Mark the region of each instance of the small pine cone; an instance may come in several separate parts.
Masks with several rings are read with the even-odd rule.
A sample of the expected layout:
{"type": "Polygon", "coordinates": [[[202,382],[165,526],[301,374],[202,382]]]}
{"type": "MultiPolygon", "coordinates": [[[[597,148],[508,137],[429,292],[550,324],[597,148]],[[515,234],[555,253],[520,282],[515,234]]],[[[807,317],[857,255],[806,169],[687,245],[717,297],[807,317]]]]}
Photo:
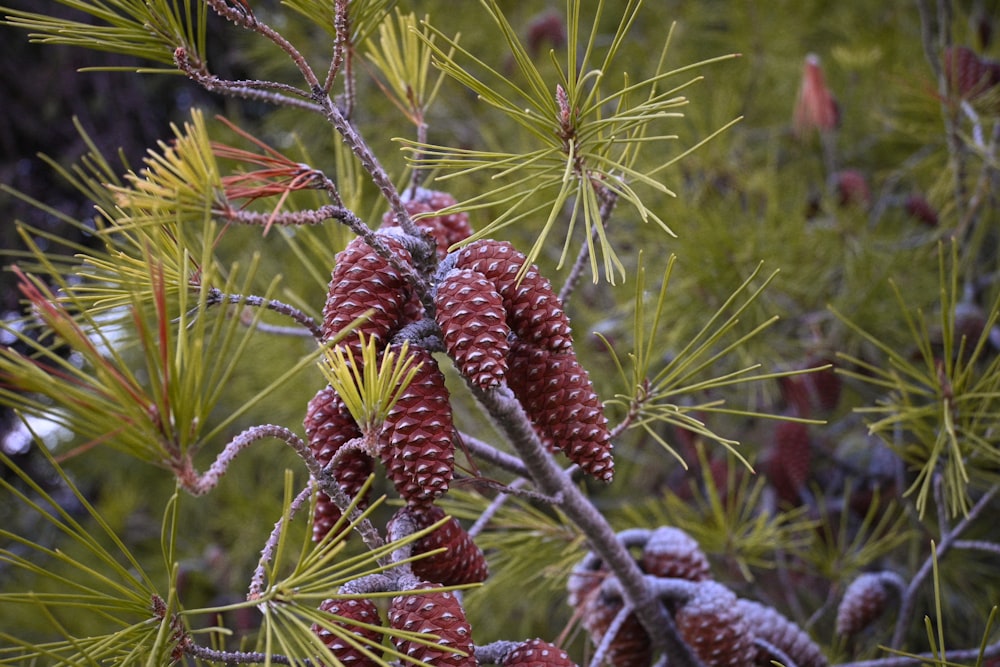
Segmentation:
{"type": "Polygon", "coordinates": [[[419,364],[420,368],[388,414],[379,437],[379,454],[398,492],[409,504],[428,504],[448,490],[454,469],[454,430],[449,396],[444,377],[431,353],[426,349],[410,346],[409,351],[415,366],[419,364]]]}
{"type": "Polygon", "coordinates": [[[455,361],[463,375],[475,385],[484,388],[497,387],[503,379],[507,368],[506,358],[509,348],[508,337],[510,330],[507,324],[502,299],[493,286],[482,274],[469,270],[456,269],[448,272],[439,284],[435,295],[436,319],[441,329],[446,350],[455,361]]]}
{"type": "Polygon", "coordinates": [[[552,644],[539,639],[533,639],[522,643],[509,652],[500,663],[502,667],[577,667],[565,651],[552,644]]]}
{"type": "Polygon", "coordinates": [[[661,577],[685,579],[691,581],[704,581],[711,578],[709,562],[697,542],[682,530],[674,527],[660,527],[653,531],[643,548],[641,565],[645,573],[661,577]]]}
{"type": "Polygon", "coordinates": [[[836,633],[841,636],[850,637],[860,633],[882,614],[888,603],[889,593],[882,575],[878,573],[864,573],[852,581],[845,592],[837,611],[836,622],[836,633]]]}
{"type": "MultiPolygon", "coordinates": [[[[455,518],[450,518],[448,522],[433,532],[415,542],[413,548],[413,555],[423,554],[444,547],[447,551],[415,561],[411,565],[414,575],[424,580],[448,586],[483,582],[488,577],[488,565],[483,553],[455,518]]],[[[424,507],[408,506],[400,509],[396,515],[405,514],[411,517],[416,529],[423,529],[445,518],[445,512],[437,506],[431,505],[424,507]]]]}
{"type": "MultiPolygon", "coordinates": [[[[755,637],[764,640],[782,651],[800,667],[826,667],[828,662],[819,647],[804,630],[771,607],[747,599],[738,599],[737,608],[752,628],[755,637]]],[[[762,648],[758,646],[756,664],[760,667],[770,667],[772,660],[778,658],[762,648]]]]}
{"type": "MultiPolygon", "coordinates": [[[[391,638],[397,650],[414,660],[420,660],[432,665],[444,667],[476,667],[477,661],[475,657],[471,629],[459,600],[453,592],[424,592],[393,597],[387,616],[393,629],[438,636],[437,645],[463,651],[466,656],[395,637],[391,638]]],[[[423,589],[438,588],[439,584],[423,583],[417,587],[423,589]]],[[[403,665],[416,664],[405,659],[403,665]]]]}
{"type": "Polygon", "coordinates": [[[836,371],[835,361],[827,358],[815,358],[807,361],[807,365],[811,367],[830,365],[830,367],[825,369],[808,373],[803,376],[810,391],[810,400],[823,411],[829,412],[835,409],[840,401],[842,390],[842,383],[840,375],[836,371]]]}
{"type": "Polygon", "coordinates": [[[801,492],[809,477],[811,457],[809,432],[807,424],[800,422],[780,422],[775,431],[774,442],[766,468],[766,472],[780,499],[787,503],[796,505],[801,502],[801,492]]]}
{"type": "Polygon", "coordinates": [[[735,594],[723,585],[713,581],[698,583],[695,595],[677,610],[675,617],[678,632],[706,667],[743,667],[754,664],[756,648],[753,642],[754,637],[751,627],[737,608],[735,594]]]}
{"type": "MultiPolygon", "coordinates": [[[[652,662],[652,645],[648,633],[634,614],[629,614],[610,643],[605,659],[605,664],[615,667],[649,667],[652,662]]],[[[620,599],[605,597],[598,587],[590,592],[581,609],[581,623],[589,635],[594,646],[599,646],[603,640],[615,618],[625,606],[620,599]]]]}
{"type": "Polygon", "coordinates": [[[871,192],[866,178],[860,171],[852,169],[845,169],[834,174],[833,178],[838,204],[843,207],[852,206],[867,208],[871,205],[871,192]]]}
{"type": "Polygon", "coordinates": [[[948,47],[944,52],[942,65],[945,77],[949,85],[949,89],[963,99],[970,99],[976,97],[986,91],[990,86],[993,78],[990,66],[982,60],[976,52],[967,46],[948,47]]]}
{"type": "Polygon", "coordinates": [[[612,481],[614,470],[611,439],[602,405],[592,386],[588,373],[578,362],[574,354],[555,353],[521,344],[514,344],[508,358],[509,367],[508,384],[537,429],[541,438],[551,447],[563,452],[572,461],[593,477],[606,482],[612,481]]]}
{"type": "MultiPolygon", "coordinates": [[[[341,399],[331,387],[327,386],[319,391],[309,403],[304,421],[305,430],[311,451],[321,465],[326,466],[343,445],[353,439],[361,436],[360,430],[341,399]]],[[[344,453],[331,473],[344,493],[353,498],[361,489],[374,468],[374,463],[371,457],[358,448],[344,453]]],[[[313,540],[321,541],[341,517],[341,509],[324,493],[319,493],[313,524],[313,540]]],[[[367,506],[367,499],[362,499],[361,507],[367,506]]]]}
{"type": "MultiPolygon", "coordinates": [[[[331,339],[371,308],[371,316],[355,330],[384,344],[392,332],[402,324],[404,315],[414,299],[405,278],[360,237],[355,239],[338,255],[323,313],[322,332],[324,339],[331,339]]],[[[400,241],[384,233],[380,238],[401,262],[412,264],[412,257],[400,241]]],[[[359,362],[361,357],[359,337],[353,336],[345,342],[359,362]]]]}
{"type": "Polygon", "coordinates": [[[562,309],[562,305],[548,280],[542,277],[535,266],[531,266],[519,283],[517,276],[526,258],[509,243],[492,240],[479,240],[460,250],[455,268],[470,269],[482,274],[495,285],[497,292],[501,295],[510,328],[521,340],[552,351],[568,351],[572,349],[572,334],[569,321],[562,309]]]}
{"type": "MultiPolygon", "coordinates": [[[[370,651],[381,657],[382,651],[376,646],[371,646],[369,641],[377,645],[381,642],[382,633],[369,628],[353,625],[350,620],[371,625],[381,625],[378,611],[374,603],[367,599],[326,599],[318,609],[344,618],[346,620],[334,622],[334,624],[369,642],[360,641],[370,651]]],[[[312,629],[340,662],[349,667],[370,667],[379,664],[366,656],[359,650],[344,640],[343,636],[314,624],[312,629]]]]}
{"type": "Polygon", "coordinates": [[[938,212],[923,195],[916,193],[911,193],[907,197],[904,203],[904,210],[909,217],[929,227],[937,227],[939,221],[938,212]]]}

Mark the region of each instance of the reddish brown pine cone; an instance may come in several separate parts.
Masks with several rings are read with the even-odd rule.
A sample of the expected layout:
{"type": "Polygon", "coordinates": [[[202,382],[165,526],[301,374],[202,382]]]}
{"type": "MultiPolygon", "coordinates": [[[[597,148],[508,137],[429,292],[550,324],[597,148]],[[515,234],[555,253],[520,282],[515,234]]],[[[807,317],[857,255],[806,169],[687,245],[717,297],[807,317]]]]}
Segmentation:
{"type": "Polygon", "coordinates": [[[775,431],[774,442],[766,468],[766,473],[775,489],[780,500],[790,504],[798,505],[801,501],[801,492],[809,477],[811,457],[809,432],[807,424],[799,422],[780,422],[775,431]]]}
{"type": "MultiPolygon", "coordinates": [[[[429,233],[436,241],[438,260],[444,259],[449,247],[469,237],[473,232],[466,212],[434,216],[426,215],[415,220],[416,226],[429,233]]],[[[404,202],[404,207],[412,217],[438,211],[456,204],[456,199],[448,193],[418,187],[410,199],[404,202]]],[[[392,227],[397,225],[391,211],[383,217],[383,227],[392,227]]],[[[409,197],[411,191],[404,193],[409,197]]]]}
{"type": "MultiPolygon", "coordinates": [[[[370,641],[366,642],[361,639],[360,643],[377,656],[382,656],[382,651],[377,646],[381,641],[382,633],[372,629],[361,627],[350,622],[353,621],[376,626],[381,624],[377,608],[372,601],[365,599],[326,599],[318,609],[344,618],[344,621],[335,621],[335,625],[345,629],[356,636],[370,641]],[[376,644],[373,647],[369,642],[376,644]]],[[[357,648],[346,641],[343,636],[314,624],[312,629],[326,645],[337,659],[346,666],[355,667],[370,667],[379,664],[366,656],[357,648]]]]}
{"type": "MultiPolygon", "coordinates": [[[[424,592],[393,597],[388,614],[389,622],[392,628],[411,632],[439,636],[436,645],[465,652],[465,656],[435,647],[393,637],[392,641],[398,651],[415,660],[420,660],[432,665],[444,667],[477,667],[471,629],[459,600],[453,592],[424,592]]],[[[423,589],[438,588],[439,584],[422,583],[417,587],[423,589]]],[[[411,665],[416,663],[403,659],[403,665],[411,665]]]]}
{"type": "Polygon", "coordinates": [[[836,633],[841,636],[850,637],[860,633],[882,614],[888,603],[889,592],[881,575],[877,573],[863,573],[853,580],[846,590],[837,611],[836,622],[836,633]]]}
{"type": "MultiPolygon", "coordinates": [[[[360,430],[341,399],[331,387],[327,386],[318,392],[308,404],[304,425],[310,448],[314,456],[321,465],[326,466],[343,445],[353,439],[361,436],[360,430]]],[[[358,494],[374,468],[373,459],[358,448],[344,453],[331,471],[341,489],[351,498],[358,494]]],[[[341,517],[341,509],[322,491],[318,497],[313,526],[313,540],[321,541],[341,517]]],[[[367,504],[367,499],[362,499],[362,507],[367,504]]]]}
{"type": "Polygon", "coordinates": [[[942,67],[950,90],[957,94],[964,99],[972,99],[987,91],[991,87],[1000,83],[1000,73],[995,70],[990,63],[980,58],[978,54],[969,47],[959,46],[946,49],[943,55],[942,67]]]}
{"type": "Polygon", "coordinates": [[[447,273],[439,284],[435,295],[436,319],[441,329],[446,350],[455,361],[463,375],[475,385],[485,388],[498,386],[503,379],[507,368],[506,357],[509,349],[508,336],[510,332],[501,298],[492,285],[482,274],[466,269],[456,269],[447,273]]]}
{"type": "Polygon", "coordinates": [[[641,565],[645,573],[661,577],[678,578],[693,581],[703,581],[711,578],[709,562],[697,542],[682,530],[674,527],[660,527],[653,531],[643,548],[641,565]]]}
{"type": "MultiPolygon", "coordinates": [[[[424,580],[448,586],[484,582],[488,575],[488,565],[483,553],[455,518],[449,518],[448,522],[431,533],[415,542],[413,548],[413,555],[426,553],[444,547],[447,551],[414,561],[411,566],[414,574],[424,580]]],[[[400,509],[396,515],[408,515],[417,529],[423,529],[445,518],[445,511],[434,505],[420,507],[408,506],[400,509]]]]}
{"type": "MultiPolygon", "coordinates": [[[[390,411],[386,419],[378,441],[379,455],[399,494],[410,504],[428,504],[448,490],[454,469],[454,430],[449,396],[444,377],[431,353],[423,348],[409,346],[409,353],[415,367],[420,366],[411,382],[390,411]]],[[[400,347],[392,346],[398,353],[400,347]]]]}
{"type": "Polygon", "coordinates": [[[539,639],[533,639],[522,643],[516,647],[505,656],[500,666],[504,667],[577,667],[565,651],[552,644],[539,639]]]}
{"type": "Polygon", "coordinates": [[[556,353],[515,342],[508,357],[508,385],[520,402],[546,444],[560,451],[590,475],[605,482],[612,482],[614,470],[611,441],[602,404],[594,391],[587,372],[577,361],[574,354],[556,353]]]}
{"type": "MultiPolygon", "coordinates": [[[[649,635],[634,614],[629,614],[621,625],[610,643],[605,659],[605,664],[615,667],[649,667],[652,661],[652,647],[649,635]]],[[[605,597],[598,587],[590,591],[581,608],[581,623],[595,647],[600,645],[616,617],[625,606],[621,599],[605,597]]]]}
{"type": "Polygon", "coordinates": [[[473,270],[483,275],[496,286],[496,291],[501,295],[510,328],[522,341],[553,351],[568,351],[572,349],[572,334],[568,319],[562,309],[562,305],[548,280],[541,276],[535,266],[531,266],[519,283],[517,276],[526,258],[509,243],[492,240],[479,240],[460,250],[455,264],[456,268],[473,270]]]}
{"type": "Polygon", "coordinates": [[[697,584],[696,594],[676,612],[675,618],[679,634],[706,667],[745,667],[754,664],[757,651],[751,627],[737,608],[737,598],[728,588],[716,582],[707,581],[697,584]]]}
{"type": "MultiPolygon", "coordinates": [[[[828,662],[819,647],[804,630],[771,607],[747,599],[739,599],[737,603],[738,610],[753,629],[754,636],[771,644],[793,660],[798,667],[826,667],[828,662]]],[[[769,667],[773,660],[778,660],[779,656],[774,656],[762,647],[758,647],[755,665],[759,667],[769,667]]]]}
{"type": "MultiPolygon", "coordinates": [[[[325,339],[330,339],[372,308],[372,314],[356,331],[385,344],[391,333],[404,322],[404,313],[412,319],[411,306],[414,299],[404,277],[360,237],[354,240],[338,255],[323,313],[322,333],[325,339]]],[[[412,265],[412,257],[399,241],[386,233],[379,237],[401,262],[412,265]]],[[[353,334],[346,342],[357,361],[361,359],[359,337],[353,334]]]]}

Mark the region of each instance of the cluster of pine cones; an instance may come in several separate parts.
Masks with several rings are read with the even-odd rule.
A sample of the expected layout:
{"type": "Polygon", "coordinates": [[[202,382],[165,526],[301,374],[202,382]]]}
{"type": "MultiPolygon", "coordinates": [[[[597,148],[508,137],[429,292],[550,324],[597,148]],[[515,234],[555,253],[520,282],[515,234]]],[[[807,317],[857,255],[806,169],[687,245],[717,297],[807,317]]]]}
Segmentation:
{"type": "MultiPolygon", "coordinates": [[[[691,582],[684,588],[688,593],[683,600],[671,601],[670,605],[679,634],[706,667],[724,667],[769,666],[772,660],[782,660],[782,656],[773,654],[768,647],[776,648],[800,667],[826,667],[827,661],[819,648],[802,629],[772,608],[737,596],[725,586],[712,580],[707,558],[696,542],[682,530],[671,527],[663,527],[650,531],[631,531],[629,546],[641,547],[642,553],[637,562],[647,575],[691,582]]],[[[595,646],[600,646],[615,619],[625,606],[623,600],[607,592],[605,580],[613,575],[591,553],[575,567],[568,583],[568,602],[577,609],[581,622],[595,646]]],[[[608,643],[605,663],[617,667],[649,667],[653,660],[650,637],[634,615],[628,615],[608,643]]]]}
{"type": "MultiPolygon", "coordinates": [[[[540,438],[555,451],[561,451],[588,473],[606,482],[614,476],[611,444],[602,405],[573,350],[570,324],[550,283],[532,265],[524,269],[526,257],[504,241],[480,240],[448,255],[447,248],[472,234],[466,214],[433,215],[456,201],[442,192],[420,190],[405,204],[419,227],[435,240],[439,265],[430,279],[434,313],[429,314],[403,274],[359,237],[338,255],[324,309],[322,332],[330,340],[367,312],[369,318],[341,345],[360,362],[360,335],[375,341],[380,350],[400,348],[393,338],[405,327],[433,317],[441,344],[467,382],[484,390],[507,384],[529,415],[540,438]]],[[[448,490],[454,471],[455,432],[446,381],[430,348],[417,341],[409,341],[408,353],[420,370],[389,413],[378,436],[376,452],[355,448],[339,453],[331,473],[347,496],[356,496],[379,458],[399,494],[411,506],[428,506],[448,490]]],[[[327,466],[344,445],[362,435],[342,400],[331,387],[325,387],[309,403],[304,423],[310,446],[320,464],[327,466]]],[[[417,267],[406,239],[386,216],[378,236],[400,264],[417,267]]],[[[314,537],[321,539],[341,515],[333,502],[323,495],[316,516],[314,537]]]]}

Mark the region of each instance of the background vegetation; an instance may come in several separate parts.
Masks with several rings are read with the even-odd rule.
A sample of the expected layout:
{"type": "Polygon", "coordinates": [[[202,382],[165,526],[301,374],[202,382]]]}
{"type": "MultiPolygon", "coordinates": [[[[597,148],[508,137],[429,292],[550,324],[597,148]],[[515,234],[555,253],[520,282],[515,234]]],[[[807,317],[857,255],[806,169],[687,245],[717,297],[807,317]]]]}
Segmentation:
{"type": "MultiPolygon", "coordinates": [[[[490,232],[528,252],[557,289],[575,284],[566,309],[573,324],[576,355],[588,371],[612,425],[630,426],[615,438],[615,482],[583,482],[587,495],[615,529],[683,527],[708,554],[714,575],[741,596],[772,605],[809,632],[834,664],[883,658],[885,645],[907,653],[966,651],[949,664],[982,664],[997,659],[997,632],[989,622],[1000,592],[996,237],[1000,89],[986,76],[982,91],[951,89],[941,60],[948,44],[999,59],[996,3],[656,2],[643,5],[602,84],[609,91],[696,63],[668,83],[683,87],[684,105],[649,120],[649,136],[677,136],[649,143],[630,166],[671,191],[636,185],[642,208],[621,200],[582,280],[570,273],[585,232],[580,225],[565,234],[574,198],[555,208],[556,230],[543,237],[547,208],[490,232]],[[854,638],[837,635],[837,608],[852,580],[866,572],[893,572],[903,581],[887,610],[854,638]],[[826,129],[796,125],[808,53],[818,55],[840,122],[826,129]],[[605,265],[601,247],[616,251],[620,267],[605,265]]],[[[5,316],[2,399],[38,431],[29,435],[12,409],[5,412],[5,499],[0,503],[0,660],[23,660],[16,646],[117,631],[148,616],[149,591],[188,611],[191,628],[228,628],[206,633],[204,644],[234,649],[260,647],[259,612],[244,600],[261,548],[308,473],[297,455],[278,441],[259,441],[241,453],[214,490],[196,499],[180,492],[161,452],[139,431],[130,441],[116,432],[135,386],[156,396],[156,318],[148,312],[158,277],[147,273],[131,289],[118,270],[72,259],[82,253],[110,260],[92,203],[169,229],[161,238],[139,225],[125,230],[112,243],[138,257],[156,257],[173,322],[200,307],[195,294],[184,302],[185,254],[228,291],[276,299],[320,320],[334,257],[354,235],[332,219],[319,226],[261,228],[206,220],[199,230],[164,221],[185,203],[136,199],[130,169],[138,173],[147,149],[168,157],[177,137],[196,137],[200,117],[213,141],[261,153],[249,136],[333,178],[345,205],[375,227],[389,206],[319,113],[206,92],[188,77],[135,74],[135,68],[177,68],[165,63],[68,46],[26,44],[24,10],[80,19],[72,9],[91,2],[9,4],[4,79],[2,238],[9,263],[37,276],[54,298],[83,280],[107,281],[115,288],[85,295],[84,339],[103,328],[92,357],[67,352],[72,332],[49,338],[8,270],[2,277],[5,316]],[[93,376],[112,404],[58,413],[63,429],[35,418],[52,411],[44,385],[14,380],[20,355],[51,348],[78,384],[93,376]],[[94,577],[95,598],[89,601],[66,582],[94,577]],[[119,320],[121,304],[141,304],[145,319],[119,320]],[[125,389],[105,363],[137,370],[125,389]],[[101,576],[119,577],[127,590],[104,589],[101,576]],[[60,520],[40,521],[37,510],[66,512],[60,520]],[[60,478],[41,452],[50,450],[61,462],[60,478]],[[38,569],[18,560],[42,548],[38,569]]],[[[522,155],[539,148],[539,138],[497,105],[483,103],[483,92],[429,67],[423,137],[387,64],[381,11],[428,17],[439,60],[457,38],[456,64],[505,96],[504,80],[523,84],[525,73],[479,2],[354,2],[375,9],[357,36],[351,121],[401,188],[411,176],[418,142],[479,152],[477,156],[522,155]]],[[[201,360],[204,372],[171,390],[205,399],[175,417],[191,419],[189,446],[197,470],[206,470],[231,437],[258,424],[278,424],[300,433],[307,402],[324,384],[310,337],[283,335],[290,321],[265,309],[220,309],[187,321],[187,345],[174,349],[201,360]]],[[[580,665],[593,650],[566,600],[566,576],[587,550],[584,534],[561,513],[533,499],[511,498],[476,537],[490,561],[491,578],[463,598],[477,644],[535,637],[561,641],[580,665]]],[[[203,53],[212,73],[226,80],[301,81],[295,66],[274,44],[207,11],[203,53]]],[[[545,82],[567,67],[566,5],[549,1],[496,2],[545,82]]],[[[288,38],[321,72],[330,58],[334,34],[327,2],[252,2],[252,12],[288,38]]],[[[503,218],[506,210],[489,168],[462,174],[431,150],[420,174],[468,206],[473,229],[503,218]]],[[[461,473],[440,505],[469,527],[490,507],[497,490],[481,480],[510,483],[512,474],[458,455],[461,473]]],[[[502,449],[504,439],[451,368],[447,372],[457,427],[502,449]]],[[[608,49],[627,2],[582,3],[585,38],[598,4],[604,8],[594,39],[595,50],[608,49]]],[[[281,205],[288,212],[328,202],[315,189],[291,192],[281,205]]],[[[377,477],[374,492],[390,495],[372,515],[383,526],[394,510],[392,485],[377,477]]],[[[291,579],[303,566],[296,555],[274,565],[274,577],[291,579]]],[[[200,185],[183,172],[163,170],[163,183],[200,185]]],[[[308,540],[309,526],[290,522],[289,543],[308,540]]],[[[264,216],[276,210],[275,197],[251,203],[264,216]]],[[[365,551],[353,539],[336,558],[365,551]]],[[[412,42],[398,64],[414,67],[412,42]]]]}

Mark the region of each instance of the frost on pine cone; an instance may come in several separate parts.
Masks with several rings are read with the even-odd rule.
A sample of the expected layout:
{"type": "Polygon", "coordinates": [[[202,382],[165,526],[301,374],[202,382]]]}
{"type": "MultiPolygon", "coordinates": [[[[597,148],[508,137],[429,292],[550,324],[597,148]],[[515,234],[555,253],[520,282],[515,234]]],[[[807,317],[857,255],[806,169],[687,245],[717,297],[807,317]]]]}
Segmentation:
{"type": "Polygon", "coordinates": [[[694,596],[676,611],[675,618],[679,634],[706,667],[745,667],[753,664],[757,652],[751,627],[737,608],[737,598],[728,588],[716,582],[706,581],[698,584],[694,596]]]}
{"type": "MultiPolygon", "coordinates": [[[[436,592],[432,591],[398,596],[393,598],[388,613],[389,622],[392,628],[410,632],[437,636],[436,645],[430,646],[397,637],[391,638],[396,649],[413,660],[423,661],[432,665],[444,667],[476,667],[477,661],[475,657],[471,629],[459,600],[453,592],[436,592]],[[464,655],[444,650],[438,646],[463,651],[464,655]]],[[[417,588],[424,589],[438,588],[439,584],[421,583],[417,588]]],[[[416,663],[403,659],[402,664],[407,665],[416,663]]]]}
{"type": "Polygon", "coordinates": [[[410,346],[409,351],[414,367],[419,366],[415,376],[389,412],[379,437],[378,450],[388,475],[403,498],[410,504],[428,504],[448,490],[454,469],[454,430],[449,396],[444,377],[431,353],[423,348],[410,346]]]}
{"type": "Polygon", "coordinates": [[[602,405],[592,386],[588,373],[578,362],[574,354],[555,353],[520,343],[512,346],[508,360],[509,370],[508,385],[524,408],[543,441],[552,448],[563,452],[572,461],[593,477],[606,482],[612,481],[614,470],[611,439],[602,405]]]}
{"type": "Polygon", "coordinates": [[[454,268],[473,270],[481,274],[494,285],[497,292],[501,295],[509,327],[520,340],[548,350],[559,351],[568,351],[572,349],[572,339],[569,321],[562,309],[562,305],[548,280],[542,277],[535,266],[530,267],[519,282],[516,277],[527,258],[509,243],[492,240],[481,240],[470,244],[458,252],[454,268]]]}
{"type": "Polygon", "coordinates": [[[505,656],[501,664],[502,667],[577,667],[571,660],[566,652],[554,645],[539,639],[533,639],[522,643],[516,647],[505,656]]]}
{"type": "MultiPolygon", "coordinates": [[[[407,190],[404,194],[404,207],[412,217],[422,216],[414,220],[416,226],[430,234],[436,242],[438,260],[444,259],[449,247],[469,237],[473,233],[466,212],[441,215],[427,215],[455,205],[457,202],[453,196],[448,193],[418,187],[415,191],[407,190]]],[[[397,225],[391,212],[383,216],[383,227],[392,227],[397,225]]]]}
{"type": "Polygon", "coordinates": [[[888,603],[889,592],[883,580],[883,575],[876,573],[863,573],[852,581],[845,592],[838,609],[836,619],[836,633],[841,636],[850,637],[860,633],[882,614],[888,603]]]}
{"type": "MultiPolygon", "coordinates": [[[[411,565],[414,574],[424,580],[448,586],[484,582],[488,575],[488,567],[484,554],[455,518],[450,518],[445,524],[413,544],[413,555],[423,554],[444,547],[447,551],[414,561],[411,565]]],[[[397,515],[407,515],[418,530],[432,525],[445,517],[445,512],[439,507],[433,505],[424,507],[407,506],[398,510],[397,515]]]]}
{"type": "MultiPolygon", "coordinates": [[[[383,653],[378,646],[381,642],[382,633],[373,629],[359,626],[350,621],[376,626],[381,624],[378,611],[374,603],[367,599],[327,599],[320,605],[319,609],[345,619],[334,621],[334,625],[360,638],[356,641],[378,657],[383,653]]],[[[344,634],[313,624],[312,629],[340,662],[348,667],[370,667],[379,664],[345,639],[344,634]]]]}
{"type": "MultiPolygon", "coordinates": [[[[747,599],[738,599],[737,608],[752,628],[754,636],[769,643],[793,660],[798,667],[826,667],[828,662],[819,647],[804,630],[771,607],[747,599]]],[[[773,660],[780,660],[779,656],[775,656],[763,648],[758,646],[755,664],[761,667],[769,667],[773,660]]]]}
{"type": "MultiPolygon", "coordinates": [[[[574,567],[567,582],[569,604],[576,609],[582,626],[587,632],[594,647],[600,645],[615,618],[624,606],[621,600],[604,596],[601,591],[601,583],[611,574],[593,554],[589,554],[574,567]]],[[[649,667],[652,660],[652,649],[649,636],[634,614],[630,614],[620,627],[608,648],[605,663],[617,667],[649,667]]]]}
{"type": "Polygon", "coordinates": [[[503,380],[507,367],[506,358],[509,348],[508,337],[510,330],[507,324],[502,299],[493,286],[482,274],[468,269],[453,269],[447,273],[437,286],[435,297],[436,319],[441,329],[446,351],[455,361],[463,376],[479,387],[486,388],[498,386],[503,380]]]}
{"type": "Polygon", "coordinates": [[[682,530],[674,527],[660,527],[653,531],[643,547],[641,566],[645,573],[661,577],[676,578],[692,581],[703,581],[711,578],[709,562],[697,542],[682,530]]]}
{"type": "MultiPolygon", "coordinates": [[[[326,467],[343,445],[353,439],[361,436],[360,430],[341,399],[331,387],[327,386],[319,391],[309,403],[304,421],[305,431],[312,454],[322,466],[326,467]]],[[[343,453],[337,463],[330,472],[344,493],[351,498],[358,494],[375,467],[371,457],[358,448],[343,453]]],[[[321,541],[341,517],[340,508],[324,493],[320,491],[313,521],[313,540],[321,541]]],[[[365,507],[367,501],[363,498],[360,506],[365,507]]]]}
{"type": "MultiPolygon", "coordinates": [[[[383,347],[393,332],[403,323],[406,316],[412,317],[411,305],[414,300],[406,280],[390,263],[359,237],[355,239],[337,256],[323,313],[322,336],[328,341],[352,323],[357,318],[372,310],[368,319],[356,329],[356,333],[364,334],[366,338],[375,338],[383,347]]],[[[412,265],[412,257],[400,241],[389,234],[381,234],[379,238],[401,262],[412,265]]],[[[345,342],[357,360],[361,359],[359,337],[354,333],[345,342]]]]}

